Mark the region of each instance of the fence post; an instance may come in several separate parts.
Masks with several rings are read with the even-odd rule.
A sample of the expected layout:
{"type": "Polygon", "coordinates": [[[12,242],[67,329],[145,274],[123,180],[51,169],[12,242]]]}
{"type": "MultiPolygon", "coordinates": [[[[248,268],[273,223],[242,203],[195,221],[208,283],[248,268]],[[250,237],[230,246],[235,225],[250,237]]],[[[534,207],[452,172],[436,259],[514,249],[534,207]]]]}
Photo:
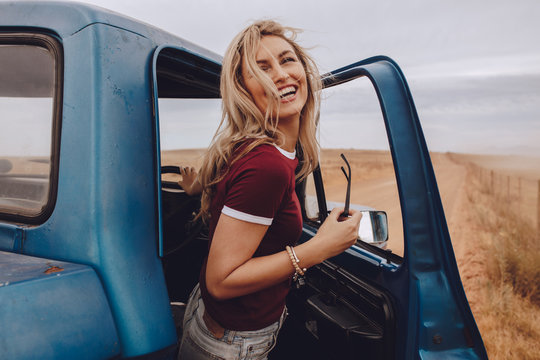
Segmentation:
{"type": "Polygon", "coordinates": [[[521,212],[521,200],[522,202],[521,193],[521,179],[519,176],[518,181],[518,212],[521,212]]]}
{"type": "Polygon", "coordinates": [[[537,228],[536,230],[537,234],[537,238],[540,242],[540,180],[538,180],[538,184],[537,203],[537,228]]]}
{"type": "Polygon", "coordinates": [[[475,173],[478,180],[479,180],[480,184],[482,184],[483,180],[483,178],[482,169],[475,166],[474,164],[474,173],[475,173]]]}

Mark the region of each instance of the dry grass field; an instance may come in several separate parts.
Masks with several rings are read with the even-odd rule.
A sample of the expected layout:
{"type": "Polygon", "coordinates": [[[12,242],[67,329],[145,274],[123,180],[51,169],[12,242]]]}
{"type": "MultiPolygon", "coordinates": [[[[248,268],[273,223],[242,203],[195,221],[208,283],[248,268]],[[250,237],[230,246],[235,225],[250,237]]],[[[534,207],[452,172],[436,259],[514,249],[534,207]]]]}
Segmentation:
{"type": "MultiPolygon", "coordinates": [[[[510,156],[487,156],[441,153],[432,153],[431,156],[462,281],[472,310],[482,335],[490,359],[540,359],[540,294],[540,237],[538,227],[538,197],[540,173],[539,159],[510,156]]],[[[389,247],[397,254],[403,254],[403,241],[401,216],[395,178],[389,153],[383,151],[325,149],[320,156],[327,200],[345,202],[346,180],[340,169],[344,164],[339,154],[345,153],[352,167],[352,180],[351,202],[387,211],[389,222],[389,247]]],[[[162,163],[199,167],[203,150],[185,150],[164,153],[162,163]]]]}
{"type": "Polygon", "coordinates": [[[468,299],[483,337],[490,359],[540,359],[540,305],[540,263],[539,198],[540,160],[528,158],[461,155],[451,155],[451,159],[466,170],[465,192],[459,195],[463,200],[462,220],[449,224],[459,269],[468,299]]]}

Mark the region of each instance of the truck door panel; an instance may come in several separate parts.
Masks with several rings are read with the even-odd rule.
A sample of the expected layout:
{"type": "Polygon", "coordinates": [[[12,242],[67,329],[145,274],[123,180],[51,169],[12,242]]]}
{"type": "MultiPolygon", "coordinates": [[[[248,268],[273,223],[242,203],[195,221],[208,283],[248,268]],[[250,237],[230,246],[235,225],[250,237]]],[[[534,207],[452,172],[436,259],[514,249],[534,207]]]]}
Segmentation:
{"type": "MultiPolygon", "coordinates": [[[[470,358],[487,358],[481,338],[467,303],[459,277],[429,156],[411,94],[401,70],[390,58],[375,57],[338,69],[324,78],[326,87],[336,86],[363,76],[372,82],[380,105],[395,175],[401,211],[403,246],[399,256],[371,245],[358,243],[342,254],[308,270],[304,287],[291,292],[288,303],[291,315],[283,332],[297,337],[288,344],[286,335],[272,354],[276,359],[299,357],[307,350],[311,358],[321,359],[334,358],[344,359],[363,358],[385,359],[394,358],[417,358],[419,352],[446,355],[461,353],[470,358]],[[444,338],[449,342],[442,346],[435,338],[444,338]],[[291,357],[291,345],[301,349],[291,357]]],[[[325,173],[315,175],[316,196],[319,207],[319,219],[305,218],[304,237],[312,236],[330,208],[326,205],[325,188],[321,181],[325,173]]],[[[305,185],[296,187],[299,198],[305,206],[305,185]]],[[[325,120],[321,114],[321,132],[325,120]]]]}

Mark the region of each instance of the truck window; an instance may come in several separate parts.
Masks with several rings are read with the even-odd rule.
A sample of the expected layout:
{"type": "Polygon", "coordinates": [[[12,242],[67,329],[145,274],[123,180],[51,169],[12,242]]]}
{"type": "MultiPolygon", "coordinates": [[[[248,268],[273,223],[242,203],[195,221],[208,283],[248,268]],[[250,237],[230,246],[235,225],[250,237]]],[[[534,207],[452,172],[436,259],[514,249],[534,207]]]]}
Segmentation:
{"type": "MultiPolygon", "coordinates": [[[[165,46],[157,49],[154,55],[155,89],[154,101],[157,108],[158,130],[161,166],[191,166],[199,169],[202,154],[209,145],[221,119],[221,101],[219,97],[219,77],[220,65],[180,48],[165,46]]],[[[174,181],[180,178],[178,174],[168,173],[161,178],[165,181],[174,181]]]]}
{"type": "MultiPolygon", "coordinates": [[[[378,99],[371,83],[367,78],[359,78],[348,83],[323,90],[321,108],[319,131],[319,138],[321,146],[320,165],[328,211],[335,206],[344,206],[348,182],[341,169],[342,165],[347,171],[347,166],[340,156],[343,152],[351,165],[351,206],[356,205],[386,212],[388,223],[388,242],[381,246],[403,257],[403,226],[397,184],[391,155],[383,118],[378,99]]],[[[313,219],[319,219],[317,199],[313,176],[307,178],[306,193],[306,215],[313,219]]]]}
{"type": "MultiPolygon", "coordinates": [[[[204,152],[209,145],[221,119],[221,99],[211,99],[159,98],[159,107],[160,142],[161,150],[161,166],[191,166],[199,170],[204,152]]],[[[180,176],[175,174],[166,174],[163,179],[172,181],[180,176]]]]}
{"type": "Polygon", "coordinates": [[[54,150],[53,131],[56,115],[55,110],[59,65],[58,53],[54,47],[55,42],[48,37],[37,35],[30,36],[23,34],[1,34],[0,39],[0,213],[1,218],[22,219],[26,222],[38,222],[54,199],[51,180],[54,176],[52,162],[54,150]]]}

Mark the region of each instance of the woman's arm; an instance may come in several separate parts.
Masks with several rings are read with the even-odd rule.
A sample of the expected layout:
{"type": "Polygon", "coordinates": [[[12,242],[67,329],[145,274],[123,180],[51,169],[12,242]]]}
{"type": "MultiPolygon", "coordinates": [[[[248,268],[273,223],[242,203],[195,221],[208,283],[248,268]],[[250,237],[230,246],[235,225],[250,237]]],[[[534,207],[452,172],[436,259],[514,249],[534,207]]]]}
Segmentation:
{"type": "MultiPolygon", "coordinates": [[[[276,284],[286,279],[294,274],[294,268],[285,249],[277,254],[252,258],[269,226],[242,221],[221,213],[212,241],[209,253],[206,272],[206,285],[211,295],[217,299],[222,300],[237,297],[258,291],[276,284]]],[[[343,220],[339,216],[344,209],[336,208],[332,211],[315,236],[308,241],[295,247],[295,251],[300,261],[300,266],[308,268],[342,252],[354,244],[357,240],[359,223],[361,218],[361,213],[351,210],[351,216],[343,220]]]]}
{"type": "Polygon", "coordinates": [[[178,183],[184,190],[189,196],[198,195],[202,193],[202,186],[197,178],[197,173],[193,167],[180,167],[180,172],[182,179],[178,183]]]}

